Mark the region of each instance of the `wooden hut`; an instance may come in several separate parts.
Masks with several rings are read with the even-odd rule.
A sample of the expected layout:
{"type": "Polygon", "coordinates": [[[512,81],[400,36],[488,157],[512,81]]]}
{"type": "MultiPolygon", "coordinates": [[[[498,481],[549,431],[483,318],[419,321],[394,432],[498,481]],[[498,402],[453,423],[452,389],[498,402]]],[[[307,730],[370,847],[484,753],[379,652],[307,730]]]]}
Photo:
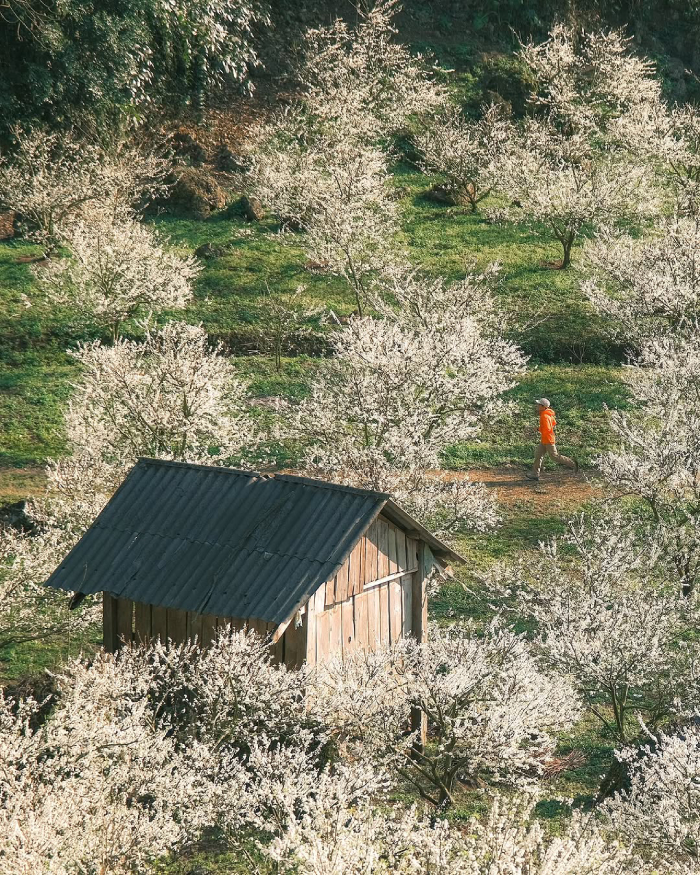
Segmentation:
{"type": "Polygon", "coordinates": [[[239,470],[141,458],[87,532],[46,582],[51,587],[87,594],[103,592],[105,649],[113,651],[126,642],[146,642],[159,636],[177,642],[196,638],[205,645],[226,625],[251,628],[271,638],[277,659],[292,668],[362,648],[375,649],[408,634],[424,641],[427,619],[426,578],[434,567],[444,571],[449,562],[464,560],[398,507],[388,495],[286,474],[268,475],[239,470]]]}

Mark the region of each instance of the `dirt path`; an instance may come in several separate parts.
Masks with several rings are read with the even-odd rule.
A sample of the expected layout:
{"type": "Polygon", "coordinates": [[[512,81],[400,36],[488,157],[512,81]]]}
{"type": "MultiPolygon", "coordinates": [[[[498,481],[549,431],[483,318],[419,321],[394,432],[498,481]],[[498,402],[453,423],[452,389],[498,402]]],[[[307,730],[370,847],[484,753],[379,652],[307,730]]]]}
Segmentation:
{"type": "Polygon", "coordinates": [[[582,473],[573,474],[567,470],[546,468],[539,482],[526,479],[526,468],[522,466],[505,465],[492,468],[474,469],[461,473],[452,472],[449,476],[453,478],[464,477],[484,483],[488,488],[496,491],[499,503],[505,508],[522,513],[529,508],[534,516],[549,516],[553,514],[573,514],[586,502],[602,497],[603,491],[596,481],[589,475],[582,473]]]}

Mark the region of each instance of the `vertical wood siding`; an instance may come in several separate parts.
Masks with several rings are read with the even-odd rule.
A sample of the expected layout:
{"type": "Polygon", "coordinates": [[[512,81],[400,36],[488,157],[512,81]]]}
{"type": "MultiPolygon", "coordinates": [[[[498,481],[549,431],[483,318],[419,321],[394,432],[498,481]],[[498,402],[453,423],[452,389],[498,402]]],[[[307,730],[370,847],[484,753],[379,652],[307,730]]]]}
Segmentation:
{"type": "MultiPolygon", "coordinates": [[[[360,649],[371,650],[394,643],[403,636],[415,634],[421,639],[424,635],[425,604],[423,598],[422,573],[419,569],[419,543],[380,515],[360,540],[336,575],[317,590],[299,615],[292,620],[273,648],[274,661],[297,669],[305,661],[310,665],[360,649]]],[[[274,633],[275,625],[263,621],[205,615],[115,598],[105,592],[103,605],[105,649],[114,651],[125,643],[145,644],[158,638],[178,644],[196,639],[204,646],[210,645],[222,629],[229,625],[236,629],[250,628],[262,636],[274,633]]]]}
{"type": "Polygon", "coordinates": [[[404,532],[380,515],[368,529],[337,574],[325,584],[325,607],[343,603],[349,598],[363,592],[365,586],[394,574],[412,571],[417,567],[416,544],[415,540],[408,538],[404,532]]]}

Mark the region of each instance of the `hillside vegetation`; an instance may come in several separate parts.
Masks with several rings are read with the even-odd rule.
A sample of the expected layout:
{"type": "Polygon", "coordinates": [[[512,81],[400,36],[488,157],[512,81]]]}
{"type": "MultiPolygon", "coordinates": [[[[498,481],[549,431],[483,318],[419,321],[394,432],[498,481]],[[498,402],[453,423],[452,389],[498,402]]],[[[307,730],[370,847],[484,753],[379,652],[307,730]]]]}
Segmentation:
{"type": "Polygon", "coordinates": [[[0,652],[0,872],[222,872],[375,873],[694,873],[698,871],[698,576],[700,569],[699,323],[700,119],[694,43],[700,18],[694,4],[421,3],[383,0],[358,10],[237,0],[148,4],[142,21],[123,6],[12,2],[1,24],[0,103],[9,122],[0,133],[0,424],[0,652]],[[89,526],[139,456],[299,473],[387,493],[468,559],[452,576],[430,582],[430,637],[299,672],[272,665],[266,644],[250,633],[224,633],[209,652],[187,645],[103,654],[100,599],[85,598],[76,610],[42,583],[89,526]],[[557,445],[577,466],[531,472],[538,435],[537,399],[546,396],[557,413],[557,445]],[[19,102],[22,76],[37,82],[31,102],[19,102]],[[425,747],[412,729],[418,713],[429,728],[425,747]],[[95,62],[76,71],[78,45],[95,62]]]}

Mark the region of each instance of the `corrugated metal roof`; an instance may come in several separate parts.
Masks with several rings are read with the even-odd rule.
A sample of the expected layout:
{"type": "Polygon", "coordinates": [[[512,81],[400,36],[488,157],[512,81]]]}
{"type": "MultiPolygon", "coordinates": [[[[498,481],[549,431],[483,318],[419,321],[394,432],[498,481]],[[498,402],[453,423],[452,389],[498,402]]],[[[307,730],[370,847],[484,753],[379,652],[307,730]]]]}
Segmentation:
{"type": "MultiPolygon", "coordinates": [[[[240,470],[141,458],[88,531],[46,582],[50,587],[87,593],[106,592],[141,602],[210,614],[281,623],[293,615],[318,587],[335,574],[363,533],[384,507],[398,510],[385,494],[288,475],[264,475],[240,470]]],[[[460,559],[427,531],[427,540],[434,549],[460,559]]],[[[422,532],[426,531],[401,511],[402,523],[422,532]]]]}

